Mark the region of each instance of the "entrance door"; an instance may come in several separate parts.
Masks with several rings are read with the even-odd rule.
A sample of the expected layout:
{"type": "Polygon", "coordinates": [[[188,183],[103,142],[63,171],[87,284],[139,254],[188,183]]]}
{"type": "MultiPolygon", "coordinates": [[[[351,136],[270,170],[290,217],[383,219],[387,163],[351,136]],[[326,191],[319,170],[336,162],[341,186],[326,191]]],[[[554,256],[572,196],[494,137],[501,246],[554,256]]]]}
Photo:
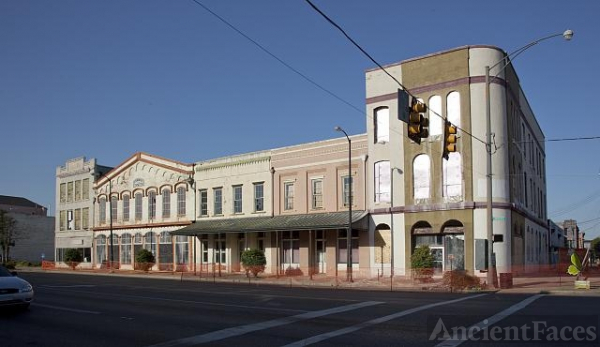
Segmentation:
{"type": "Polygon", "coordinates": [[[316,242],[316,248],[315,246],[316,254],[316,262],[317,270],[316,268],[317,273],[326,273],[326,241],[323,239],[317,239],[316,242]]]}
{"type": "Polygon", "coordinates": [[[444,266],[444,248],[442,247],[431,247],[430,249],[432,254],[434,258],[434,275],[441,275],[443,274],[444,266]]]}

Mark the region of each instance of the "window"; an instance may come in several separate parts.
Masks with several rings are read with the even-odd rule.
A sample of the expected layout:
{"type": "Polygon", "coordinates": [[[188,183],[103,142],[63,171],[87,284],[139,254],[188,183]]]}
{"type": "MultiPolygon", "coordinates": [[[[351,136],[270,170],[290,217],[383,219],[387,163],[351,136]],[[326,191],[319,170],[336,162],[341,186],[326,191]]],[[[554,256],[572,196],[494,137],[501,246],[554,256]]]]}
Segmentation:
{"type": "Polygon", "coordinates": [[[342,189],[343,205],[344,207],[348,207],[350,202],[350,195],[351,193],[353,197],[354,195],[354,191],[352,183],[352,178],[349,176],[344,176],[342,179],[343,184],[342,189]]]}
{"type": "Polygon", "coordinates": [[[233,186],[233,212],[236,213],[242,213],[242,201],[243,203],[242,196],[242,186],[240,185],[236,185],[238,186],[233,186]]]}
{"type": "Polygon", "coordinates": [[[59,220],[60,230],[62,231],[66,229],[67,222],[66,221],[66,212],[65,210],[61,210],[59,214],[59,220]]]}
{"type": "Polygon", "coordinates": [[[215,262],[221,264],[226,264],[226,242],[225,237],[219,234],[218,235],[215,240],[215,247],[214,252],[215,262]]]}
{"type": "Polygon", "coordinates": [[[171,203],[170,190],[168,189],[163,189],[162,194],[162,217],[165,218],[169,218],[170,216],[170,201],[171,203]]]}
{"type": "Polygon", "coordinates": [[[159,242],[159,264],[173,264],[173,251],[172,236],[167,232],[165,231],[160,233],[159,242]]]}
{"type": "Polygon", "coordinates": [[[179,235],[175,236],[176,258],[176,264],[188,264],[189,262],[189,247],[188,236],[179,235]]]}
{"type": "Polygon", "coordinates": [[[67,202],[73,202],[73,182],[68,182],[67,185],[67,202]]]}
{"type": "Polygon", "coordinates": [[[135,220],[137,221],[141,221],[142,219],[142,193],[139,192],[135,194],[135,220]]]}
{"type": "MultiPolygon", "coordinates": [[[[202,258],[202,262],[204,263],[208,263],[209,261],[209,257],[208,259],[209,254],[209,250],[208,241],[203,239],[201,242],[202,258]]],[[[202,236],[207,236],[205,235],[204,235],[202,236]]]]}
{"type": "Polygon", "coordinates": [[[429,122],[429,135],[431,136],[442,135],[442,101],[441,96],[437,95],[429,97],[429,116],[428,114],[429,122]]]}
{"type": "Polygon", "coordinates": [[[462,196],[462,179],[461,162],[461,158],[460,153],[449,153],[449,157],[448,160],[442,160],[443,164],[443,193],[442,191],[444,197],[457,197],[462,196]]]}
{"type": "Polygon", "coordinates": [[[75,198],[74,196],[75,201],[80,201],[81,199],[81,182],[82,181],[78,180],[76,181],[75,182],[75,198]]]}
{"type": "Polygon", "coordinates": [[[87,178],[82,180],[82,199],[84,200],[88,200],[89,198],[89,178],[88,180],[87,178]]]}
{"type": "Polygon", "coordinates": [[[294,206],[294,183],[292,182],[285,182],[284,185],[284,210],[293,210],[294,206]]]}
{"type": "Polygon", "coordinates": [[[257,235],[257,239],[258,249],[264,252],[265,250],[265,233],[263,232],[259,232],[257,235]]]}
{"type": "Polygon", "coordinates": [[[81,209],[75,209],[75,217],[74,215],[75,220],[75,224],[74,226],[75,230],[81,230],[81,209]]]}
{"type": "Polygon", "coordinates": [[[87,208],[83,208],[81,214],[82,212],[82,229],[88,229],[89,227],[89,208],[85,207],[87,208]]]}
{"type": "Polygon", "coordinates": [[[387,107],[376,108],[374,117],[375,129],[375,143],[384,143],[389,142],[389,108],[387,107]]]}
{"type": "Polygon", "coordinates": [[[66,183],[61,183],[60,186],[60,202],[62,203],[66,202],[66,183]]]}
{"type": "Polygon", "coordinates": [[[264,183],[260,182],[262,183],[254,183],[254,204],[255,212],[260,212],[264,211],[264,183]]]}
{"type": "Polygon", "coordinates": [[[132,260],[132,252],[131,248],[132,240],[131,234],[126,233],[122,235],[121,240],[121,262],[124,264],[131,264],[132,260]]]}
{"type": "Polygon", "coordinates": [[[186,188],[182,186],[180,186],[177,190],[177,208],[178,208],[177,212],[178,216],[185,216],[186,214],[186,188]]]}
{"type": "Polygon", "coordinates": [[[312,179],[311,181],[312,195],[312,209],[319,209],[323,208],[323,183],[322,179],[312,179]]]}
{"type": "Polygon", "coordinates": [[[99,199],[99,222],[102,224],[106,223],[106,199],[107,198],[103,197],[99,199]]]}
{"type": "Polygon", "coordinates": [[[67,229],[69,230],[73,230],[74,228],[74,217],[73,210],[67,210],[67,229]]]}
{"type": "Polygon", "coordinates": [[[130,217],[130,199],[129,195],[124,195],[123,198],[123,221],[125,222],[129,221],[130,217]]]}
{"type": "Polygon", "coordinates": [[[222,188],[215,188],[213,189],[214,201],[214,214],[217,215],[222,215],[222,188]]]}
{"type": "Polygon", "coordinates": [[[208,193],[206,189],[202,189],[204,190],[200,190],[200,215],[203,216],[208,216],[208,193]]]}
{"type": "Polygon", "coordinates": [[[143,247],[143,238],[141,233],[136,233],[133,238],[133,242],[134,246],[133,251],[133,255],[137,255],[139,252],[143,247]]]}
{"type": "Polygon", "coordinates": [[[390,179],[390,161],[381,161],[376,163],[375,164],[374,180],[375,186],[375,202],[390,202],[390,192],[391,188],[390,179]]]}
{"type": "Polygon", "coordinates": [[[117,220],[117,218],[118,208],[117,210],[118,204],[117,198],[116,196],[112,196],[110,202],[111,206],[111,219],[113,222],[117,220]]]}
{"type": "Polygon", "coordinates": [[[152,252],[152,254],[156,255],[156,246],[155,233],[153,232],[149,232],[145,234],[144,239],[144,249],[146,249],[152,252]]]}
{"type": "Polygon", "coordinates": [[[447,119],[454,125],[461,128],[461,117],[460,96],[460,92],[453,91],[447,95],[447,119]]]}
{"type": "Polygon", "coordinates": [[[102,264],[107,260],[106,249],[106,237],[103,235],[98,235],[95,240],[96,246],[96,263],[98,264],[102,264]]]}
{"type": "Polygon", "coordinates": [[[425,199],[430,197],[430,161],[428,155],[422,154],[416,157],[413,162],[413,194],[415,199],[425,199]]]}
{"type": "MultiPolygon", "coordinates": [[[[338,236],[338,262],[342,264],[347,264],[347,255],[348,257],[347,248],[347,230],[340,230],[338,236]]],[[[358,230],[352,230],[351,240],[352,256],[352,264],[359,264],[359,242],[358,230]]]]}
{"type": "Polygon", "coordinates": [[[152,191],[148,192],[148,215],[149,219],[153,220],[156,216],[156,193],[155,191],[152,191]]]}
{"type": "Polygon", "coordinates": [[[299,231],[295,230],[296,231],[282,231],[282,264],[291,265],[293,264],[296,265],[300,263],[299,256],[300,256],[299,251],[300,240],[299,239],[299,231]]]}

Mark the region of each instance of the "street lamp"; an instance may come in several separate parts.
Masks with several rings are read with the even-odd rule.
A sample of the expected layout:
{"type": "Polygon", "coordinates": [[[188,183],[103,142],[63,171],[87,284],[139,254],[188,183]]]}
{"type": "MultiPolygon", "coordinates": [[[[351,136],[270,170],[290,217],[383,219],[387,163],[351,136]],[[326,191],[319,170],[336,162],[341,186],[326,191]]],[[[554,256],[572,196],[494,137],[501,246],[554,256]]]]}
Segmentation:
{"type": "Polygon", "coordinates": [[[113,244],[113,225],[112,204],[112,179],[109,179],[109,192],[108,196],[109,206],[109,214],[110,236],[110,263],[109,267],[112,272],[113,263],[114,265],[113,244]]]}
{"type": "Polygon", "coordinates": [[[348,187],[348,217],[347,240],[347,282],[353,282],[352,271],[352,246],[351,242],[352,232],[352,185],[351,162],[351,140],[346,132],[341,127],[337,126],[333,130],[343,132],[347,139],[348,143],[348,174],[349,178],[348,187]]]}
{"type": "Polygon", "coordinates": [[[487,279],[488,285],[494,285],[495,269],[495,265],[493,262],[493,225],[492,202],[492,140],[491,113],[490,106],[491,102],[490,89],[490,70],[503,63],[500,69],[493,77],[494,79],[519,55],[528,49],[534,46],[540,42],[548,39],[561,36],[568,41],[573,37],[574,32],[571,30],[567,30],[562,33],[553,34],[531,42],[520,48],[508,54],[492,66],[485,66],[485,110],[487,125],[486,145],[487,155],[487,220],[488,266],[487,279]]]}

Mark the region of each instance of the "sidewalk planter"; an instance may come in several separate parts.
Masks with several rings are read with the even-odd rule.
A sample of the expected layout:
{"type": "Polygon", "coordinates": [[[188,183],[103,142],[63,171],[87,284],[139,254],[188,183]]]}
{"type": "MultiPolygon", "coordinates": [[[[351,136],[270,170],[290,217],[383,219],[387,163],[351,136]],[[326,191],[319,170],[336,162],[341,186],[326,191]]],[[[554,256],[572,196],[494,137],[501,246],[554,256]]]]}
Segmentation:
{"type": "Polygon", "coordinates": [[[590,289],[590,281],[588,280],[576,280],[575,279],[574,284],[575,289],[590,289]]]}

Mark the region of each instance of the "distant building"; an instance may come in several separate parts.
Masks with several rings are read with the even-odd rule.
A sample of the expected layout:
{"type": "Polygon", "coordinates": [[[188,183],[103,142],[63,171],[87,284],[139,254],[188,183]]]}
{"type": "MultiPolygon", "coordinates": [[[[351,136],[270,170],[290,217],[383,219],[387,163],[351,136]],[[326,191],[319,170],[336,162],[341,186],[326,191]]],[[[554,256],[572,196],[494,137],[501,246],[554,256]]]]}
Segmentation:
{"type": "MultiPolygon", "coordinates": [[[[40,262],[44,258],[50,260],[54,260],[54,244],[53,231],[54,217],[47,217],[47,208],[25,198],[12,196],[0,195],[0,210],[6,211],[16,222],[16,232],[14,240],[14,246],[10,248],[9,258],[16,261],[26,261],[34,263],[40,262]]],[[[4,257],[0,249],[0,260],[4,257]]]]}
{"type": "Polygon", "coordinates": [[[563,229],[557,224],[551,220],[548,220],[550,239],[549,251],[550,255],[550,264],[557,264],[559,259],[559,249],[567,247],[567,243],[563,229]]]}
{"type": "Polygon", "coordinates": [[[91,227],[93,217],[94,199],[93,182],[112,168],[98,165],[95,158],[87,160],[84,156],[68,160],[63,166],[56,167],[56,199],[55,203],[56,209],[56,217],[54,229],[56,248],[55,258],[57,262],[63,261],[64,251],[72,248],[79,249],[84,258],[84,263],[91,263],[91,253],[93,234],[91,227]]]}
{"type": "Polygon", "coordinates": [[[569,219],[557,224],[564,230],[567,241],[567,248],[583,248],[583,234],[581,233],[576,220],[569,219]]]}

